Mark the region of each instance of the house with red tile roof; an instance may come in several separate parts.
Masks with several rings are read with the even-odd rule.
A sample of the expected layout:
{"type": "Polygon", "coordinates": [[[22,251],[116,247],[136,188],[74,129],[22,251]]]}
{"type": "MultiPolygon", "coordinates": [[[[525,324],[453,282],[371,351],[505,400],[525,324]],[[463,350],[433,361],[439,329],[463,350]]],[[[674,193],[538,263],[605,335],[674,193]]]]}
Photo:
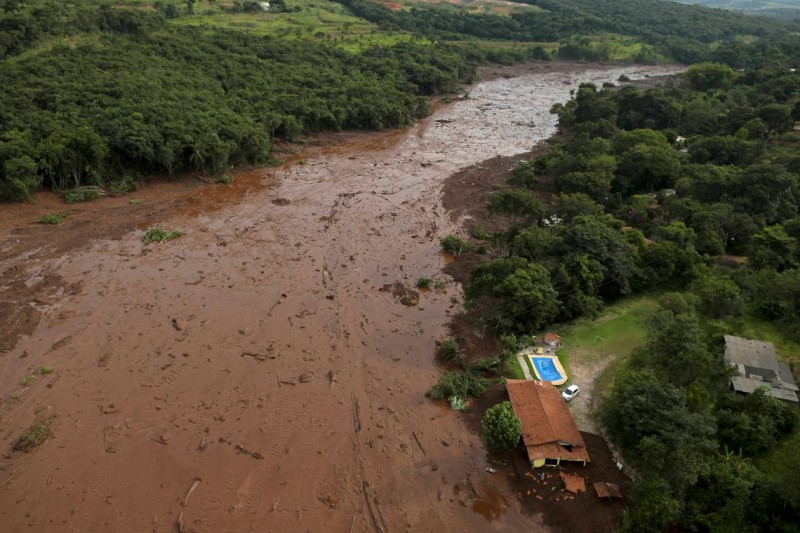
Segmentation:
{"type": "Polygon", "coordinates": [[[557,466],[563,461],[571,461],[586,464],[590,459],[583,439],[575,424],[566,403],[555,386],[548,382],[529,380],[515,380],[509,379],[506,383],[511,404],[515,414],[520,421],[522,437],[529,459],[533,467],[550,466],[557,466]]]}

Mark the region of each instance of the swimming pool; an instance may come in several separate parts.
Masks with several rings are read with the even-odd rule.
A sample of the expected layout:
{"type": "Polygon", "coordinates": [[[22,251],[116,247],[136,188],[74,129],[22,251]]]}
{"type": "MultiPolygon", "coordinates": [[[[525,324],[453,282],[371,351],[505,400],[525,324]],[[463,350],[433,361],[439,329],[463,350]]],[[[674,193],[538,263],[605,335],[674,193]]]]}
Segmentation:
{"type": "Polygon", "coordinates": [[[531,356],[530,358],[537,376],[542,381],[552,382],[555,384],[560,384],[566,381],[567,378],[560,363],[556,357],[543,357],[531,356]]]}

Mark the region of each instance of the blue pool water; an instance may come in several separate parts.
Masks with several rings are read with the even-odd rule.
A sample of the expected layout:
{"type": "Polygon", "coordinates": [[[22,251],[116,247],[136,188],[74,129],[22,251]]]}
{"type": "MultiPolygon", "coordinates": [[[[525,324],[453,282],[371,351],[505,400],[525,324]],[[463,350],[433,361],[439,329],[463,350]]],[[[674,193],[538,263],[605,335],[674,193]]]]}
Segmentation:
{"type": "Polygon", "coordinates": [[[564,378],[563,377],[556,368],[550,358],[544,358],[532,357],[531,359],[538,375],[542,381],[556,381],[564,378]]]}

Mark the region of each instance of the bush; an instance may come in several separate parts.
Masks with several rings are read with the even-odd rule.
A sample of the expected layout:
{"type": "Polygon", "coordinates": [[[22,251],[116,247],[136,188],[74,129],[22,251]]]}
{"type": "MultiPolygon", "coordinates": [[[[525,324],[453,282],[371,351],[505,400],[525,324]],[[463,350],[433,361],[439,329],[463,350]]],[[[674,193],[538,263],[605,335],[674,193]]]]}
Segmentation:
{"type": "Polygon", "coordinates": [[[13,447],[13,450],[29,452],[41,445],[50,435],[49,427],[43,423],[38,423],[28,428],[20,437],[13,447]]]}
{"type": "Polygon", "coordinates": [[[450,338],[443,341],[438,347],[437,354],[438,359],[443,362],[450,362],[454,361],[461,362],[461,358],[460,347],[458,343],[455,339],[450,338]]]}
{"type": "Polygon", "coordinates": [[[34,222],[40,224],[52,225],[56,225],[62,222],[65,217],[65,213],[50,213],[52,214],[47,214],[43,216],[39,219],[34,222]]]}
{"type": "Polygon", "coordinates": [[[471,248],[469,244],[459,237],[453,235],[449,235],[440,240],[440,242],[443,250],[448,253],[455,256],[465,253],[470,251],[471,248]]]}
{"type": "Polygon", "coordinates": [[[483,240],[490,240],[492,236],[488,231],[483,228],[479,226],[473,226],[471,229],[471,236],[476,239],[483,240]]]}
{"type": "Polygon", "coordinates": [[[429,277],[420,277],[416,282],[416,287],[419,288],[425,289],[429,289],[433,283],[433,279],[429,277]]]}
{"type": "Polygon", "coordinates": [[[449,399],[453,397],[462,398],[482,396],[491,384],[491,380],[482,377],[472,372],[466,371],[447,372],[440,378],[439,382],[430,389],[425,395],[433,399],[449,399]]]}
{"type": "Polygon", "coordinates": [[[94,186],[89,186],[85,187],[79,187],[65,192],[64,195],[65,202],[69,204],[85,202],[95,199],[102,194],[106,194],[99,188],[94,186]]]}
{"type": "Polygon", "coordinates": [[[144,244],[149,244],[154,242],[159,244],[172,239],[182,236],[182,233],[179,231],[174,231],[168,232],[160,228],[152,228],[147,231],[143,238],[144,244]]]}

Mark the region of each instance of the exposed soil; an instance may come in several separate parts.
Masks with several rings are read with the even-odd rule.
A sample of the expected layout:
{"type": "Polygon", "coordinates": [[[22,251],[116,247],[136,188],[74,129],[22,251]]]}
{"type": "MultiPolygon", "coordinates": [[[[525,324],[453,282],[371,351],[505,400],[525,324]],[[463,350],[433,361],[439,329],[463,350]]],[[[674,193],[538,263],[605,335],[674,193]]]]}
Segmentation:
{"type": "Polygon", "coordinates": [[[282,167],[239,171],[229,187],[195,180],[151,183],[132,196],[67,206],[52,194],[38,194],[34,205],[3,205],[0,211],[0,298],[3,320],[0,362],[0,448],[0,517],[4,531],[175,531],[180,517],[185,531],[351,531],[532,529],[545,519],[524,512],[511,479],[486,473],[489,458],[465,418],[423,396],[441,373],[434,361],[435,342],[445,337],[452,314],[460,311],[460,286],[452,279],[444,291],[420,291],[418,305],[404,305],[385,285],[411,287],[420,276],[435,276],[445,264],[437,241],[458,227],[441,205],[440,190],[447,175],[484,160],[526,152],[554,130],[549,106],[566,98],[579,79],[605,80],[675,70],[660,66],[568,70],[555,65],[553,70],[478,84],[470,89],[470,98],[438,110],[434,116],[405,131],[331,135],[282,167]],[[47,419],[50,437],[30,453],[11,450],[27,427],[47,419]],[[145,229],[156,226],[185,234],[161,245],[142,245],[145,229]],[[68,215],[59,226],[36,226],[30,222],[58,210],[68,215]],[[23,386],[20,380],[45,364],[55,369],[23,386]]]}

